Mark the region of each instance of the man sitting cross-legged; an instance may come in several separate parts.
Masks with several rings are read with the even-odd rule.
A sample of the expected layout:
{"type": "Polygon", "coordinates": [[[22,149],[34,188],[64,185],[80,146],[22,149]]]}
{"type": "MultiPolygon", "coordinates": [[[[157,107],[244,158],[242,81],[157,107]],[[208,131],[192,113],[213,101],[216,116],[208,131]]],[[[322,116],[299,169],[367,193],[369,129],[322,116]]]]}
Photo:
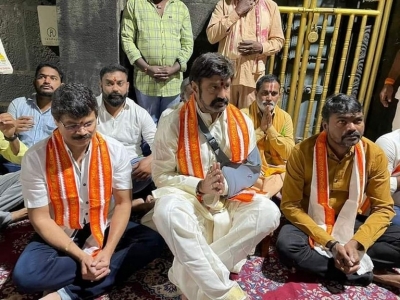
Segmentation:
{"type": "Polygon", "coordinates": [[[378,146],[362,136],[364,129],[362,107],[359,101],[353,97],[342,94],[338,94],[328,98],[322,110],[323,124],[323,132],[296,145],[287,163],[287,172],[282,191],[281,210],[291,224],[284,225],[279,234],[276,245],[281,261],[286,265],[310,272],[325,278],[352,285],[368,285],[373,280],[390,284],[400,287],[400,275],[390,273],[391,268],[400,267],[400,227],[389,223],[394,215],[393,200],[390,195],[389,176],[386,156],[378,146]]]}
{"type": "Polygon", "coordinates": [[[285,165],[295,144],[293,137],[293,124],[290,115],[277,106],[281,94],[280,92],[281,88],[279,79],[274,74],[269,74],[262,77],[257,81],[256,88],[256,100],[247,108],[241,110],[250,117],[253,122],[257,140],[257,144],[262,160],[262,167],[260,177],[255,186],[266,192],[271,198],[281,190],[285,173],[285,165]]]}
{"type": "Polygon", "coordinates": [[[97,99],[99,106],[98,127],[98,131],[115,139],[122,143],[127,150],[132,167],[133,195],[132,210],[144,213],[151,209],[154,205],[151,194],[152,190],[155,188],[151,175],[151,170],[152,154],[144,157],[141,145],[144,140],[151,149],[156,131],[156,126],[150,114],[127,96],[129,88],[128,73],[127,69],[118,64],[114,64],[104,67],[100,72],[100,84],[102,93],[97,99]]]}
{"type": "Polygon", "coordinates": [[[162,250],[163,241],[159,234],[142,225],[129,221],[131,205],[131,167],[126,149],[117,141],[96,132],[98,105],[96,99],[90,90],[81,84],[67,84],[60,87],[54,94],[51,109],[57,128],[50,137],[36,144],[26,152],[22,163],[21,180],[25,204],[28,209],[29,218],[36,232],[35,236],[23,252],[18,260],[13,273],[13,280],[19,290],[26,293],[51,292],[41,299],[84,299],[94,297],[103,293],[114,285],[128,278],[132,272],[141,268],[158,256],[162,250]]]}
{"type": "MultiPolygon", "coordinates": [[[[22,188],[19,179],[20,175],[20,171],[0,175],[0,228],[5,227],[11,223],[15,222],[27,217],[27,208],[16,209],[23,203],[22,188]]],[[[28,148],[21,142],[15,133],[16,129],[16,122],[11,115],[7,113],[0,114],[0,155],[9,161],[16,164],[20,164],[23,156],[28,148]]]]}
{"type": "MultiPolygon", "coordinates": [[[[257,149],[253,126],[250,119],[229,102],[229,93],[233,67],[230,61],[218,53],[205,53],[196,59],[191,67],[190,77],[193,93],[189,101],[161,118],[154,142],[152,172],[157,188],[153,193],[156,199],[153,221],[174,255],[173,265],[169,272],[169,278],[183,293],[189,299],[231,299],[246,299],[246,294],[235,281],[230,280],[230,271],[238,271],[246,257],[265,236],[275,230],[279,223],[280,212],[276,205],[263,195],[256,195],[254,191],[247,189],[257,180],[260,170],[260,157],[257,149]],[[204,135],[205,126],[220,148],[216,155],[204,135]],[[221,152],[225,152],[226,160],[221,162],[221,152]],[[202,132],[199,127],[200,121],[204,122],[202,132]]],[[[150,212],[142,218],[142,224],[153,226],[150,212]]]]}

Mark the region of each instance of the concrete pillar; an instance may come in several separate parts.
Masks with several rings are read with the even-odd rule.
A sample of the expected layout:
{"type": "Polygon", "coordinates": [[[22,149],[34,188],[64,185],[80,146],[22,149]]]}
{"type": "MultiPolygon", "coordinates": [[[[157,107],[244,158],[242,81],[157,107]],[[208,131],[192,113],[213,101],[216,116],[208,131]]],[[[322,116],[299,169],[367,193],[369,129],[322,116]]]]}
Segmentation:
{"type": "Polygon", "coordinates": [[[66,75],[66,82],[79,82],[85,84],[93,90],[96,95],[100,93],[99,82],[99,71],[105,65],[119,62],[120,52],[119,43],[120,21],[121,1],[99,0],[75,0],[61,1],[57,1],[58,22],[58,26],[60,42],[60,63],[62,68],[66,75]]]}

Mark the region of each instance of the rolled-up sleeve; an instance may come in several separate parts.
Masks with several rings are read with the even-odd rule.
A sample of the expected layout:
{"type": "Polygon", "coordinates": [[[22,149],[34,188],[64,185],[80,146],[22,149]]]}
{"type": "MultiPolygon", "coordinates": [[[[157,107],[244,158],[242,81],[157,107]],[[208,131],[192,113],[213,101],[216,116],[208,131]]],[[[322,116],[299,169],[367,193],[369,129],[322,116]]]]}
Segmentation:
{"type": "Polygon", "coordinates": [[[134,8],[133,1],[128,1],[125,9],[123,13],[122,25],[121,28],[121,39],[122,47],[128,58],[131,64],[133,66],[136,60],[142,57],[140,52],[135,44],[137,28],[134,13],[134,8]]]}

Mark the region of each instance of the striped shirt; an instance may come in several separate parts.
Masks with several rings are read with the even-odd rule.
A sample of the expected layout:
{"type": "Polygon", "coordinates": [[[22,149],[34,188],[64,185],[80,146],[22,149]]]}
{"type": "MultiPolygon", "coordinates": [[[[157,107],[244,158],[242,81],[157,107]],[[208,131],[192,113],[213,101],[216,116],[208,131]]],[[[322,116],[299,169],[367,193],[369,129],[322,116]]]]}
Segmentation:
{"type": "Polygon", "coordinates": [[[182,79],[182,73],[186,70],[188,61],[193,51],[193,37],[190,18],[189,11],[185,4],[179,0],[169,0],[166,4],[162,18],[158,13],[157,9],[151,0],[128,0],[123,16],[121,35],[122,46],[132,66],[138,58],[143,58],[149,65],[158,66],[172,66],[177,60],[181,67],[180,72],[173,75],[165,82],[156,82],[155,79],[146,74],[135,67],[134,74],[134,86],[142,93],[149,96],[171,97],[180,94],[180,86],[182,79]]]}

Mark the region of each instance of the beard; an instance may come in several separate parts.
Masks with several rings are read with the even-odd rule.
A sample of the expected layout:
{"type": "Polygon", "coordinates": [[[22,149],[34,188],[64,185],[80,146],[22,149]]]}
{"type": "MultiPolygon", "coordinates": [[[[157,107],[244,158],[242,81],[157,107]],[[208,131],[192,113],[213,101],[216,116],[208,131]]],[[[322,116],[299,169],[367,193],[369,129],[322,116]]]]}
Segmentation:
{"type": "Polygon", "coordinates": [[[353,146],[358,143],[361,138],[362,134],[357,131],[354,131],[350,133],[346,133],[346,134],[342,136],[341,141],[342,145],[349,147],[353,146]]]}
{"type": "Polygon", "coordinates": [[[257,99],[257,104],[261,112],[263,112],[263,113],[267,111],[272,112],[275,106],[275,102],[271,101],[263,101],[260,103],[257,99]]]}
{"type": "Polygon", "coordinates": [[[52,96],[54,92],[54,90],[42,90],[42,89],[44,85],[40,86],[39,88],[35,86],[35,88],[37,96],[46,97],[52,97],[52,96]]]}
{"type": "Polygon", "coordinates": [[[125,102],[127,96],[127,92],[125,95],[122,95],[118,93],[113,93],[107,94],[109,95],[103,93],[103,100],[110,105],[114,107],[117,107],[121,105],[125,102]]]}

